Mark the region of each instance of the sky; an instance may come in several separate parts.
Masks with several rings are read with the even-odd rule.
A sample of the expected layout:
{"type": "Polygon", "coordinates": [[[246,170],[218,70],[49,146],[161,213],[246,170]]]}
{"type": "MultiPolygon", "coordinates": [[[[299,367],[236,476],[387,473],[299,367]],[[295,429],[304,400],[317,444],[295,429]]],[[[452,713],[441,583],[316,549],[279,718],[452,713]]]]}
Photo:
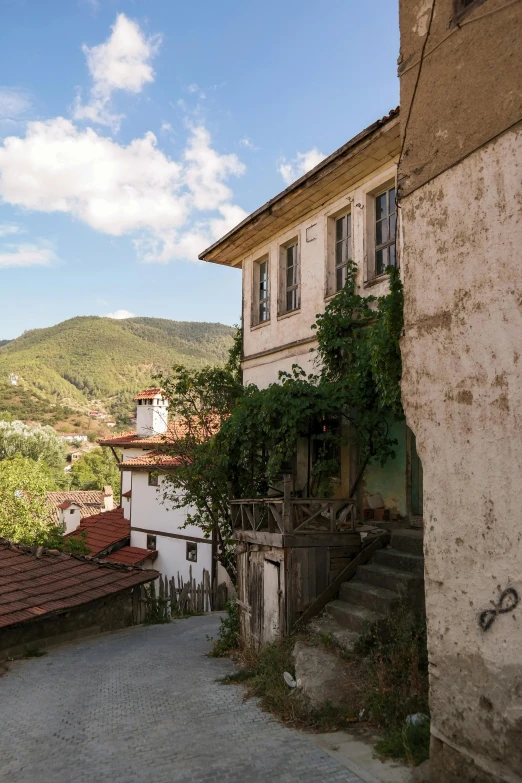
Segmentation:
{"type": "Polygon", "coordinates": [[[198,253],[368,125],[398,105],[398,3],[388,0],[332,0],[324,5],[308,0],[191,0],[0,0],[3,21],[0,31],[0,339],[12,339],[28,329],[45,327],[79,315],[126,317],[130,315],[237,324],[241,310],[241,271],[197,261],[198,253]]]}

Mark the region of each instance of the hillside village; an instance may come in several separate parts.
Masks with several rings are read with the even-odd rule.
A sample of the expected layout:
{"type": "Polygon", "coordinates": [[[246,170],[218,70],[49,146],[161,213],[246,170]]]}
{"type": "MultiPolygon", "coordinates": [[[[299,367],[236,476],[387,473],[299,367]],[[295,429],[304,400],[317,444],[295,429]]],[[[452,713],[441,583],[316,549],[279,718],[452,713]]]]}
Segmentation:
{"type": "Polygon", "coordinates": [[[0,345],[0,668],[0,703],[15,717],[0,746],[6,760],[0,781],[103,780],[109,767],[121,781],[342,781],[379,783],[515,783],[522,780],[520,610],[522,534],[518,517],[522,456],[519,432],[521,293],[514,274],[521,236],[521,5],[509,0],[398,0],[400,102],[288,184],[198,252],[206,275],[225,267],[241,279],[241,326],[147,318],[78,317],[0,345]],[[68,742],[79,751],[73,773],[62,759],[68,742]],[[24,705],[35,691],[35,729],[24,705]],[[45,746],[35,760],[32,731],[45,746]],[[41,699],[50,727],[38,718],[41,699]]]}

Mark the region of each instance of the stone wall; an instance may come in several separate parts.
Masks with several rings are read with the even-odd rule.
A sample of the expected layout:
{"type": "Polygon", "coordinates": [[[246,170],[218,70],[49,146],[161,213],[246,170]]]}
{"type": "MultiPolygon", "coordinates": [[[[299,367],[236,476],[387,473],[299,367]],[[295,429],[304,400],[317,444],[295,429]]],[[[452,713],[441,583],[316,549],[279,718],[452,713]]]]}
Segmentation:
{"type": "Polygon", "coordinates": [[[424,469],[425,560],[433,742],[432,761],[435,783],[522,781],[522,675],[520,644],[522,636],[522,604],[512,609],[522,591],[522,215],[522,128],[507,131],[401,201],[402,264],[405,286],[405,335],[402,341],[404,372],[402,388],[407,421],[417,437],[417,447],[424,469]]]}
{"type": "MultiPolygon", "coordinates": [[[[119,629],[132,625],[134,621],[133,602],[133,593],[130,589],[113,595],[99,599],[67,612],[5,628],[0,631],[0,661],[23,656],[28,648],[36,648],[44,650],[52,646],[105,632],[119,629]]],[[[140,591],[139,585],[135,590],[140,591]]]]}

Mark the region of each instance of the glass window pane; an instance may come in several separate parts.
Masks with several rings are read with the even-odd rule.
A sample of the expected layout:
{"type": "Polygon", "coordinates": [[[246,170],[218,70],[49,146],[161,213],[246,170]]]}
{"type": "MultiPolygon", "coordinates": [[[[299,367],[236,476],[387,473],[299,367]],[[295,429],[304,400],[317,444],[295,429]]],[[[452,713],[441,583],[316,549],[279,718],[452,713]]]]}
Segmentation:
{"type": "Polygon", "coordinates": [[[346,216],[347,226],[346,235],[347,237],[351,237],[351,213],[350,213],[346,216]]]}
{"type": "Polygon", "coordinates": [[[297,245],[293,245],[287,248],[287,267],[291,266],[295,264],[296,257],[297,245]]]}
{"type": "Polygon", "coordinates": [[[396,265],[395,243],[394,243],[389,246],[389,265],[395,267],[396,265]]]}
{"type": "Polygon", "coordinates": [[[338,266],[344,263],[344,248],[345,242],[341,241],[336,243],[336,266],[338,266]]]}
{"type": "Polygon", "coordinates": [[[395,188],[391,188],[389,191],[389,211],[390,213],[395,212],[396,207],[395,204],[395,188]]]}
{"type": "Polygon", "coordinates": [[[388,241],[388,228],[387,221],[385,218],[384,220],[378,221],[376,225],[376,244],[379,245],[387,241],[388,241]]]}
{"type": "Polygon", "coordinates": [[[343,217],[336,220],[336,238],[337,240],[341,240],[345,235],[345,217],[343,217]]]}
{"type": "Polygon", "coordinates": [[[390,239],[393,239],[395,235],[396,227],[396,215],[394,212],[390,217],[390,239]]]}
{"type": "Polygon", "coordinates": [[[295,285],[295,279],[296,267],[293,266],[288,268],[287,269],[286,284],[288,288],[294,285],[295,285]]]}
{"type": "Polygon", "coordinates": [[[388,248],[384,248],[377,251],[376,254],[376,265],[375,271],[376,275],[383,274],[388,264],[387,265],[388,248]]]}
{"type": "Polygon", "coordinates": [[[346,280],[346,266],[336,269],[336,291],[342,290],[345,284],[346,280]]]}
{"type": "Polygon", "coordinates": [[[376,220],[379,220],[386,216],[387,212],[386,211],[386,193],[384,193],[378,196],[377,196],[375,200],[375,204],[376,220]]]}

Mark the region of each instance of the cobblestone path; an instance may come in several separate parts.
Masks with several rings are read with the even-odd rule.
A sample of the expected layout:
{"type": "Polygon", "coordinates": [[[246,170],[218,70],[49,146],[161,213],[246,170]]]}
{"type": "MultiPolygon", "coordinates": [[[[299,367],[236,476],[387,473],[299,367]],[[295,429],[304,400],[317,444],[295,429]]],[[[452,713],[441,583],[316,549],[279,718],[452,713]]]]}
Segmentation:
{"type": "Polygon", "coordinates": [[[53,649],[44,657],[13,662],[0,681],[0,782],[5,783],[169,783],[252,783],[259,781],[314,783],[338,781],[361,783],[360,779],[317,747],[311,737],[280,725],[258,708],[253,700],[244,701],[242,687],[220,685],[215,679],[233,670],[231,661],[207,658],[207,634],[215,635],[220,620],[215,615],[179,620],[168,625],[133,628],[53,649]]]}

